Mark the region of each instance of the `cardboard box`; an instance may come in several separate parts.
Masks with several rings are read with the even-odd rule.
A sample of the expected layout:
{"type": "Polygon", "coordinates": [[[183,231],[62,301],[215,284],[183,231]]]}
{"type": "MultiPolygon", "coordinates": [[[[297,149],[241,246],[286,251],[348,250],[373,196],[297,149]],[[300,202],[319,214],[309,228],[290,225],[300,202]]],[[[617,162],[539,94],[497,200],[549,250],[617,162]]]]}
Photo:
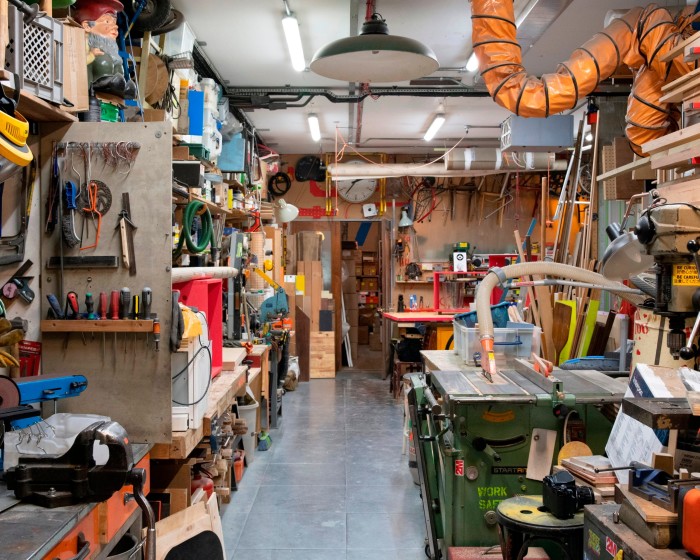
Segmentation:
{"type": "Polygon", "coordinates": [[[346,280],[342,284],[343,293],[356,293],[357,289],[357,279],[355,275],[351,276],[348,276],[346,280]]]}
{"type": "Polygon", "coordinates": [[[172,151],[172,160],[190,160],[189,148],[186,146],[173,146],[172,151]]]}
{"type": "Polygon", "coordinates": [[[374,276],[378,275],[378,265],[375,263],[366,263],[366,262],[362,264],[363,273],[361,273],[367,276],[374,276]]]}
{"type": "Polygon", "coordinates": [[[183,463],[179,462],[153,460],[150,465],[150,474],[151,492],[160,493],[167,493],[171,495],[170,502],[170,513],[172,514],[185,509],[190,505],[190,497],[192,460],[183,463]]]}
{"type": "Polygon", "coordinates": [[[357,292],[353,293],[343,294],[344,303],[346,311],[350,309],[358,309],[358,296],[357,292]]]}
{"type": "Polygon", "coordinates": [[[346,312],[346,319],[348,323],[351,327],[357,327],[359,324],[359,309],[347,309],[346,312]]]}
{"type": "Polygon", "coordinates": [[[143,110],[143,120],[146,122],[164,122],[169,119],[167,119],[167,111],[160,109],[152,109],[148,108],[143,110]]]}
{"type": "Polygon", "coordinates": [[[371,350],[382,350],[381,336],[379,330],[375,328],[375,330],[370,334],[369,339],[369,345],[371,350]]]}
{"type": "Polygon", "coordinates": [[[356,327],[352,327],[349,331],[349,336],[351,344],[353,344],[353,342],[356,346],[358,342],[358,328],[356,327]]]}
{"type": "Polygon", "coordinates": [[[85,30],[70,18],[63,20],[63,57],[64,73],[63,92],[64,98],[72,103],[73,107],[61,106],[65,110],[71,112],[81,112],[88,111],[89,107],[88,75],[87,68],[86,35],[85,30]]]}
{"type": "Polygon", "coordinates": [[[365,325],[360,325],[357,329],[357,336],[359,345],[369,345],[369,327],[365,325]]]}
{"type": "Polygon", "coordinates": [[[365,326],[370,327],[374,325],[374,319],[375,313],[373,308],[360,308],[359,313],[358,322],[360,326],[365,326]]]}

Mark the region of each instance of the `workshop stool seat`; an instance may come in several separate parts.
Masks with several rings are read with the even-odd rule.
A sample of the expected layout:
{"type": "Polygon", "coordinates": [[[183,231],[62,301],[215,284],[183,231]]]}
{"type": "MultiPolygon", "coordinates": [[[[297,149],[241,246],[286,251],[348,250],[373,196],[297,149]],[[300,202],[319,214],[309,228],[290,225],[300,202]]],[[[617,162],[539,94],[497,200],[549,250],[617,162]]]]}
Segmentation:
{"type": "Polygon", "coordinates": [[[395,355],[394,360],[392,374],[390,382],[390,391],[395,399],[397,399],[402,396],[404,383],[403,379],[404,375],[411,373],[419,373],[423,371],[423,362],[408,362],[400,361],[395,355]]]}
{"type": "Polygon", "coordinates": [[[583,558],[583,531],[584,515],[582,510],[577,513],[570,519],[559,519],[543,508],[542,496],[520,496],[504,500],[498,505],[496,510],[499,527],[499,534],[503,560],[521,560],[527,553],[527,549],[537,541],[542,544],[546,542],[554,544],[563,555],[556,557],[565,560],[578,560],[583,558]]]}

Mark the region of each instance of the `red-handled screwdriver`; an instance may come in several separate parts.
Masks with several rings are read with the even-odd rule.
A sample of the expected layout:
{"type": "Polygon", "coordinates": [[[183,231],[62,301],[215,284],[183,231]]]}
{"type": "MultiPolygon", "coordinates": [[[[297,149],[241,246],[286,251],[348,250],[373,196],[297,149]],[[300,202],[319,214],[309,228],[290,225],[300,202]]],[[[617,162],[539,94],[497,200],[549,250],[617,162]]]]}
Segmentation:
{"type": "Polygon", "coordinates": [[[100,320],[107,320],[107,296],[106,292],[100,292],[98,310],[100,320]]]}
{"type": "Polygon", "coordinates": [[[120,292],[116,290],[112,290],[110,296],[110,320],[118,320],[119,316],[120,292]]]}
{"type": "MultiPolygon", "coordinates": [[[[107,296],[106,292],[100,292],[98,306],[98,312],[100,320],[107,320],[107,296]]],[[[106,335],[103,329],[103,363],[105,359],[106,345],[106,335]]]]}

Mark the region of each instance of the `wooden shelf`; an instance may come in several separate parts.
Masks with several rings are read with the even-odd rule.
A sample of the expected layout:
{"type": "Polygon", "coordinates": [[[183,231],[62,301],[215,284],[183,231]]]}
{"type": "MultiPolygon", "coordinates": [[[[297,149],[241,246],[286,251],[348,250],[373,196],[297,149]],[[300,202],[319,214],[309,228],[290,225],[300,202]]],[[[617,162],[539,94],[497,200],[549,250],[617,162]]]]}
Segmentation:
{"type": "Polygon", "coordinates": [[[224,371],[213,379],[210,389],[208,409],[199,428],[187,430],[186,432],[172,432],[171,444],[156,444],[151,451],[151,459],[178,459],[183,460],[187,458],[204,437],[211,435],[211,429],[212,421],[219,417],[232,406],[237,395],[242,393],[245,389],[247,367],[237,367],[234,372],[224,371]]]}
{"type": "Polygon", "coordinates": [[[187,197],[174,193],[172,197],[173,204],[178,204],[178,201],[183,201],[183,204],[194,201],[198,201],[204,203],[211,213],[224,216],[225,220],[228,222],[240,222],[249,218],[249,214],[245,211],[240,209],[230,209],[224,208],[199,196],[190,193],[187,197]]]}
{"type": "Polygon", "coordinates": [[[395,281],[395,284],[403,285],[410,284],[428,284],[432,285],[434,282],[431,280],[419,280],[417,281],[395,281]]]}
{"type": "Polygon", "coordinates": [[[135,333],[140,332],[149,333],[153,331],[153,320],[125,320],[41,320],[41,332],[71,333],[72,332],[124,332],[135,333]]]}
{"type": "MultiPolygon", "coordinates": [[[[18,111],[28,120],[36,122],[77,122],[79,117],[61,109],[39,98],[28,92],[21,90],[19,103],[17,107],[18,111]]],[[[11,73],[5,70],[0,70],[0,80],[5,81],[9,81],[14,85],[14,79],[11,73]]],[[[14,92],[13,88],[3,84],[7,93],[11,96],[14,92]]]]}

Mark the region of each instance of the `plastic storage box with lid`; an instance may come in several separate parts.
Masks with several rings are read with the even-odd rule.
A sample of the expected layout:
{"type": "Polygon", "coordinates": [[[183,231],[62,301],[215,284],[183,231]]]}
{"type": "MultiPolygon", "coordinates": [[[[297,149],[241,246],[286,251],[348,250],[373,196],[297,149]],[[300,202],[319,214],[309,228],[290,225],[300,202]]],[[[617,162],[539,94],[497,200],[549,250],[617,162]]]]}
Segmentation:
{"type": "MultiPolygon", "coordinates": [[[[542,330],[538,327],[526,326],[522,328],[494,328],[494,348],[497,366],[502,367],[506,366],[513,360],[517,358],[527,359],[534,352],[539,356],[542,330]]],[[[466,364],[474,365],[473,355],[477,352],[482,353],[479,329],[466,327],[456,324],[462,337],[461,344],[461,356],[466,364]]]]}

